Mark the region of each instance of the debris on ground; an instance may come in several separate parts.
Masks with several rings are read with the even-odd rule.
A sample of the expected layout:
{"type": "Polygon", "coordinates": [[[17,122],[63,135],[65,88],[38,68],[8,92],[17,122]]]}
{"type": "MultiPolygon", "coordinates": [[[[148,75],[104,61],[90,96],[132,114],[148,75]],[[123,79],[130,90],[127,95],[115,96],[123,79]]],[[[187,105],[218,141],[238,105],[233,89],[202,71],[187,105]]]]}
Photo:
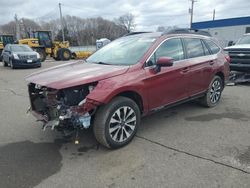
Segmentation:
{"type": "Polygon", "coordinates": [[[250,73],[240,72],[232,71],[231,73],[230,71],[229,82],[228,81],[227,86],[232,86],[242,83],[250,82],[250,73]]]}

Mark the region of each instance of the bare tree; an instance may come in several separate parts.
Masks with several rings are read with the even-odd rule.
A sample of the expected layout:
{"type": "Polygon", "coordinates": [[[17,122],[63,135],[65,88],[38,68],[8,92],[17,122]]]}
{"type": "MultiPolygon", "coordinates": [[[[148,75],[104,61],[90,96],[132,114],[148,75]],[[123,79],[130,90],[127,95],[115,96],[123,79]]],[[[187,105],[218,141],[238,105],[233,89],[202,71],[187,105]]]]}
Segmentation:
{"type": "Polygon", "coordinates": [[[15,35],[16,33],[16,23],[13,21],[12,21],[8,23],[0,26],[3,33],[6,34],[11,34],[15,35]]]}
{"type": "MultiPolygon", "coordinates": [[[[65,32],[67,35],[67,40],[69,40],[72,45],[94,45],[96,40],[102,38],[107,38],[113,40],[117,38],[122,36],[129,31],[121,25],[116,23],[116,22],[104,19],[102,17],[92,18],[87,18],[85,19],[74,16],[67,15],[63,18],[65,25],[65,32]]],[[[60,23],[58,19],[51,20],[46,22],[45,21],[41,22],[36,22],[33,20],[22,18],[20,23],[22,38],[28,37],[24,35],[31,30],[37,30],[41,29],[44,30],[48,30],[52,32],[52,38],[55,39],[61,40],[62,31],[61,30],[60,23]]],[[[7,24],[0,26],[0,30],[4,33],[15,34],[16,32],[16,27],[15,22],[12,21],[7,24]]],[[[134,28],[133,19],[132,20],[129,27],[130,29],[134,28]]]]}
{"type": "Polygon", "coordinates": [[[116,20],[117,24],[123,28],[127,33],[129,33],[134,30],[136,25],[135,24],[135,16],[133,14],[129,13],[125,14],[121,16],[116,20]]]}

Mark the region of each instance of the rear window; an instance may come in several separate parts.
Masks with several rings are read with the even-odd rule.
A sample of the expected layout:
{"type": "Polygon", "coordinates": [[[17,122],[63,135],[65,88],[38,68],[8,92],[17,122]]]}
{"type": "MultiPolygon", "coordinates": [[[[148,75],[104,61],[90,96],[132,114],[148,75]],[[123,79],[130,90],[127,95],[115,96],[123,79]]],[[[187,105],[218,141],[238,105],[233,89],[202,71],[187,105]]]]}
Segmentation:
{"type": "Polygon", "coordinates": [[[215,54],[219,52],[220,50],[220,49],[215,43],[210,40],[205,40],[206,43],[210,49],[213,55],[214,54],[215,54]]]}
{"type": "Polygon", "coordinates": [[[187,52],[187,57],[189,58],[193,58],[203,56],[205,55],[202,44],[200,39],[196,38],[186,38],[184,39],[185,43],[187,52]]]}

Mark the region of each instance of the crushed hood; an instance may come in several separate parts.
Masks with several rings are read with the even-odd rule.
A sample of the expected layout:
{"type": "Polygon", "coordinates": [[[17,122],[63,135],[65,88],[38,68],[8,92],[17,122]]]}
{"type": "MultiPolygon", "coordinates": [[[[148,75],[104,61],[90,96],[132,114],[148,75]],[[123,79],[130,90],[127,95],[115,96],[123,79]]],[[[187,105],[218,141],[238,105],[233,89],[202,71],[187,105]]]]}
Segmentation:
{"type": "Polygon", "coordinates": [[[81,61],[74,63],[69,63],[61,65],[40,71],[32,74],[26,77],[26,79],[28,82],[56,89],[68,88],[71,87],[85,84],[98,81],[105,79],[125,73],[128,70],[129,66],[104,65],[91,63],[84,63],[81,61]]]}

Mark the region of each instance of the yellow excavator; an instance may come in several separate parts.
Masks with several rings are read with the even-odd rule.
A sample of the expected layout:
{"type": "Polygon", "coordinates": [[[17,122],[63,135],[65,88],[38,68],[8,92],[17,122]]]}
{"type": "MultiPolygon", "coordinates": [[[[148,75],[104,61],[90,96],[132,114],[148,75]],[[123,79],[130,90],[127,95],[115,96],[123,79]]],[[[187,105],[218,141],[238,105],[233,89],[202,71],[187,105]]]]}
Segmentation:
{"type": "Polygon", "coordinates": [[[14,36],[9,34],[0,34],[0,61],[2,61],[2,52],[4,48],[5,45],[11,43],[11,44],[14,43],[14,36]]]}
{"type": "Polygon", "coordinates": [[[70,59],[71,59],[71,51],[67,48],[69,48],[69,42],[67,41],[62,42],[58,41],[52,41],[51,32],[52,31],[34,31],[30,33],[29,34],[29,38],[22,39],[17,42],[20,44],[25,44],[29,46],[35,51],[39,53],[41,60],[41,61],[45,61],[45,60],[47,56],[48,55],[52,57],[56,60],[61,60],[66,61],[70,59]]]}

